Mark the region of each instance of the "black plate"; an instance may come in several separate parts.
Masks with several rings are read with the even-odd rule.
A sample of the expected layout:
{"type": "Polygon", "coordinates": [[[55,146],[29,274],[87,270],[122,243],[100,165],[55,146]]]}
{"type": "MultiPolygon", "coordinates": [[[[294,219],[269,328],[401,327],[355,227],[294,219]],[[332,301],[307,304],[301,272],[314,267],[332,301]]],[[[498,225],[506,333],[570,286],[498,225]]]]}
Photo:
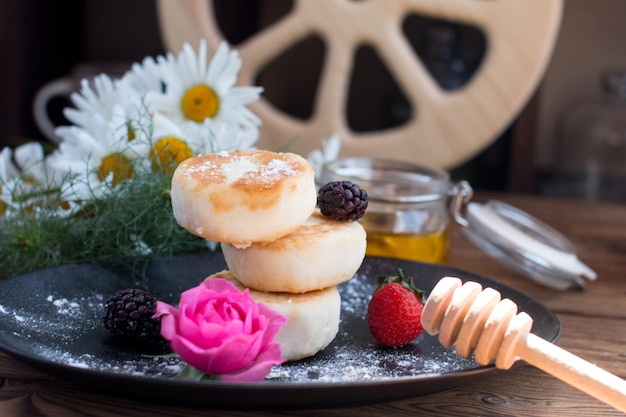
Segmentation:
{"type": "Polygon", "coordinates": [[[365,316],[368,300],[374,288],[376,275],[395,273],[398,268],[414,278],[418,286],[429,292],[441,277],[451,275],[492,287],[515,302],[534,319],[533,333],[553,343],[560,335],[560,323],[554,314],[541,304],[516,290],[475,274],[443,266],[380,258],[366,258],[355,278],[340,286],[342,297],[342,319],[338,336],[329,347],[312,358],[277,367],[269,374],[272,378],[260,383],[225,383],[217,381],[188,381],[172,379],[181,366],[178,360],[146,357],[167,352],[167,347],[153,348],[132,344],[110,335],[101,324],[103,301],[117,289],[143,284],[161,300],[175,305],[181,292],[196,285],[209,274],[226,268],[221,253],[201,253],[153,260],[143,281],[125,269],[106,267],[98,263],[67,265],[33,272],[0,283],[0,348],[43,370],[83,385],[110,393],[153,401],[220,406],[325,406],[394,400],[424,395],[452,388],[498,372],[494,366],[481,366],[471,359],[463,359],[441,347],[436,339],[424,333],[411,345],[396,349],[382,349],[375,344],[368,330],[365,316]]]}

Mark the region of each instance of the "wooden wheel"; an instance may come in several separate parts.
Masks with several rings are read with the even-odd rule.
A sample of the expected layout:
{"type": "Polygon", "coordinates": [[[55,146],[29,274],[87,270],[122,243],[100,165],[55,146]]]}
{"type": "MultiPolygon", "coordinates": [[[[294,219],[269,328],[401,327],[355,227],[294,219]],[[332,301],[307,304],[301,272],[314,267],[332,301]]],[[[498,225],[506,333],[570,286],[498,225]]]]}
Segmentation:
{"type": "MultiPolygon", "coordinates": [[[[267,64],[296,43],[314,34],[323,37],[327,48],[312,115],[308,120],[301,120],[279,111],[263,98],[250,107],[263,121],[259,146],[274,149],[290,149],[305,155],[312,149],[319,148],[321,140],[336,132],[342,139],[342,155],[392,158],[446,168],[454,166],[468,159],[493,141],[518,113],[537,85],[548,62],[559,28],[563,0],[367,0],[359,1],[337,0],[294,0],[294,7],[288,15],[237,46],[243,61],[239,81],[240,85],[253,85],[256,76],[267,64]],[[403,34],[401,26],[403,19],[411,13],[471,25],[481,29],[487,38],[487,50],[480,66],[470,81],[459,90],[445,91],[436,83],[403,34]],[[364,44],[370,44],[375,48],[410,103],[419,106],[418,114],[400,127],[375,132],[357,133],[351,130],[346,121],[346,108],[355,49],[364,44]]],[[[182,1],[158,0],[160,26],[167,50],[179,52],[184,41],[196,46],[201,38],[206,38],[209,47],[214,48],[224,39],[216,23],[211,0],[188,0],[182,1]]]]}

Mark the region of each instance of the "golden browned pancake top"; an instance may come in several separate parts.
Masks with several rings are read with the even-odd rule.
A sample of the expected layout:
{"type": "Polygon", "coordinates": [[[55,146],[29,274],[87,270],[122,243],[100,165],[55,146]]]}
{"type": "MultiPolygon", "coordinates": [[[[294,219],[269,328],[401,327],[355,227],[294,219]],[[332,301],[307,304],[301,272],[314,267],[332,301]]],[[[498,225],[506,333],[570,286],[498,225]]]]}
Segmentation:
{"type": "Polygon", "coordinates": [[[201,184],[227,184],[234,189],[239,189],[246,192],[256,192],[282,186],[280,185],[290,177],[298,176],[313,170],[309,164],[299,156],[291,153],[276,153],[264,150],[236,150],[229,152],[223,152],[208,154],[188,159],[180,164],[179,169],[183,175],[201,184]]]}
{"type": "Polygon", "coordinates": [[[256,245],[265,249],[280,252],[287,250],[292,250],[299,247],[308,247],[312,242],[316,242],[320,239],[333,233],[337,233],[342,230],[346,231],[358,226],[351,223],[338,221],[324,216],[316,209],[305,223],[293,232],[281,238],[271,242],[257,242],[256,245]]]}
{"type": "Polygon", "coordinates": [[[292,153],[276,153],[264,150],[237,150],[237,151],[213,153],[187,159],[178,166],[174,174],[173,185],[185,189],[189,195],[201,195],[210,200],[216,212],[227,212],[238,206],[244,206],[251,210],[264,210],[279,204],[282,195],[298,195],[310,188],[314,193],[314,173],[308,162],[300,156],[292,153]]]}

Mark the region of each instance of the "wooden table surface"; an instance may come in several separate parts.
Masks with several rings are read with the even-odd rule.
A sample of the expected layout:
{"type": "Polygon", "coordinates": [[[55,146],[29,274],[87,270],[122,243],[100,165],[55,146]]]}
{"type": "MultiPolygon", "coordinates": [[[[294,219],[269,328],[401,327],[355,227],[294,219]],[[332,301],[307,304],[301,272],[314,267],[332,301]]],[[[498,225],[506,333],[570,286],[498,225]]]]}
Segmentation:
{"type": "MultiPolygon", "coordinates": [[[[43,373],[5,354],[0,352],[0,416],[250,416],[418,416],[555,416],[605,416],[622,414],[614,409],[531,366],[523,364],[509,371],[500,371],[494,376],[441,393],[394,402],[326,409],[254,410],[228,410],[158,405],[100,394],[69,383],[58,377],[43,373]]],[[[562,324],[562,333],[557,345],[623,378],[626,372],[626,205],[589,203],[573,200],[558,200],[526,195],[480,194],[473,199],[478,202],[494,197],[527,211],[568,236],[575,243],[581,260],[598,272],[598,281],[589,284],[585,291],[556,292],[542,287],[503,266],[478,250],[466,239],[458,227],[453,230],[453,243],[449,265],[490,277],[520,290],[542,302],[556,313],[562,324]]]]}

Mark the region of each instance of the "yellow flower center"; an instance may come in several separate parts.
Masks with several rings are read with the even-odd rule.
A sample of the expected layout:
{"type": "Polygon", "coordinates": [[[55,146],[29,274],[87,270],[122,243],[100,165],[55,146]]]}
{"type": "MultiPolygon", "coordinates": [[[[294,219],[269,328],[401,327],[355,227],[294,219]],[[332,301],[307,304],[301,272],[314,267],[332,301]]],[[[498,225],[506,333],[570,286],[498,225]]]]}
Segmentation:
{"type": "Polygon", "coordinates": [[[193,153],[190,147],[182,140],[173,136],[168,136],[157,141],[154,146],[149,155],[152,162],[152,169],[156,171],[160,169],[169,174],[172,174],[178,164],[193,156],[193,153]]]}
{"type": "Polygon", "coordinates": [[[113,185],[131,177],[133,172],[133,165],[129,158],[120,153],[112,153],[103,158],[97,172],[97,177],[102,183],[109,175],[113,174],[113,185]]]}
{"type": "Polygon", "coordinates": [[[132,126],[132,124],[130,120],[126,122],[127,132],[127,138],[128,142],[129,142],[133,141],[136,137],[136,134],[135,130],[132,126]]]}
{"type": "MultiPolygon", "coordinates": [[[[8,206],[7,203],[1,200],[0,201],[0,216],[4,216],[4,215],[6,212],[8,206]]],[[[0,185],[0,193],[2,192],[2,188],[0,185]]]]}
{"type": "Polygon", "coordinates": [[[66,211],[70,210],[71,207],[69,202],[65,201],[61,201],[59,205],[60,207],[63,211],[66,211]]]}
{"type": "Polygon", "coordinates": [[[197,122],[202,122],[207,118],[211,118],[215,116],[219,108],[219,97],[211,87],[202,84],[193,86],[186,91],[181,102],[183,114],[187,118],[197,122]]]}

